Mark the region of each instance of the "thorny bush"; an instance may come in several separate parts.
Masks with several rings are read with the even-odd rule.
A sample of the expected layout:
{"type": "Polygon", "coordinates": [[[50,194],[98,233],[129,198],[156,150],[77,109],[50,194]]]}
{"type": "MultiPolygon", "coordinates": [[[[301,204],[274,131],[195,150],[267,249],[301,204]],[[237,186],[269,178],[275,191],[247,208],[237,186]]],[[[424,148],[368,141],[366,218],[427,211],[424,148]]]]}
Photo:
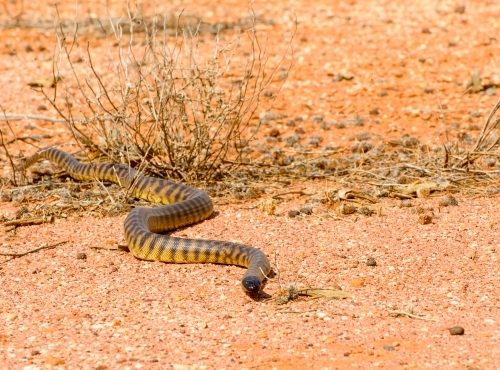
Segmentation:
{"type": "Polygon", "coordinates": [[[249,144],[259,127],[262,116],[256,109],[269,109],[286,78],[290,61],[292,35],[283,44],[283,53],[270,55],[266,48],[265,36],[256,30],[254,20],[248,28],[237,31],[230,41],[222,42],[222,35],[227,41],[228,33],[200,34],[200,24],[181,28],[178,21],[176,32],[167,32],[167,17],[156,16],[145,22],[139,17],[131,18],[126,22],[108,22],[114,45],[108,46],[108,67],[96,64],[97,59],[89,44],[82,42],[77,30],[70,35],[63,26],[59,28],[57,54],[54,67],[54,76],[58,81],[54,96],[42,91],[64,120],[81,147],[96,156],[112,162],[125,163],[147,172],[188,182],[219,180],[242,164],[248,151],[249,144]],[[214,49],[207,52],[207,45],[214,49]]]}

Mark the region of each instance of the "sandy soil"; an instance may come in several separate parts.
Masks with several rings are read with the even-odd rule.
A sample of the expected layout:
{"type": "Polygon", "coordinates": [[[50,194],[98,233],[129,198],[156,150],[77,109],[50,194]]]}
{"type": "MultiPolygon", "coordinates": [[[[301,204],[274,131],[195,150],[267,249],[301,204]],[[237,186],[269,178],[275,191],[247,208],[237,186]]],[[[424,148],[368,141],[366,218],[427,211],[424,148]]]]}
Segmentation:
{"type": "MultiPolygon", "coordinates": [[[[317,217],[288,218],[288,211],[300,209],[309,197],[292,193],[284,197],[273,217],[259,211],[259,201],[218,200],[214,218],[173,233],[180,236],[240,241],[263,249],[273,260],[276,252],[283,285],[297,280],[299,287],[339,288],[351,294],[346,300],[302,299],[279,307],[271,300],[253,300],[244,294],[239,286],[243,268],[217,265],[173,265],[140,261],[125,252],[90,248],[95,246],[123,244],[123,216],[107,217],[68,215],[49,224],[19,228],[15,234],[0,230],[0,253],[16,253],[65,241],[62,245],[18,258],[0,256],[0,367],[12,369],[66,368],[103,369],[287,369],[304,368],[325,369],[370,368],[497,369],[500,358],[499,207],[495,198],[456,196],[459,204],[454,207],[439,207],[437,198],[414,199],[411,204],[426,207],[433,216],[431,224],[421,225],[418,216],[395,200],[382,200],[382,213],[377,216],[347,216],[336,220],[317,217]],[[463,326],[464,335],[450,335],[449,327],[463,326]],[[405,311],[419,317],[391,316],[390,311],[405,311]],[[376,260],[376,266],[367,266],[368,258],[376,260]]],[[[287,117],[263,127],[265,133],[277,128],[283,136],[295,133],[284,121],[300,116],[305,139],[314,133],[324,138],[320,145],[351,146],[350,137],[366,131],[388,140],[411,134],[427,145],[439,145],[468,136],[473,140],[498,96],[495,88],[476,94],[464,94],[472,73],[480,71],[484,84],[500,85],[499,3],[495,1],[428,1],[411,4],[403,0],[334,2],[323,0],[312,3],[298,2],[293,5],[298,22],[294,45],[294,64],[274,109],[287,117]],[[360,115],[366,117],[365,125],[323,130],[314,121],[315,114],[336,122],[360,115]]],[[[8,113],[57,115],[51,111],[40,111],[45,98],[25,85],[32,79],[51,75],[54,34],[17,28],[0,30],[1,106],[8,113]]],[[[41,135],[40,147],[71,143],[71,136],[61,124],[40,121],[12,121],[11,129],[1,122],[2,132],[9,141],[13,130],[18,136],[41,135]]],[[[247,15],[246,3],[223,0],[215,2],[175,2],[160,10],[183,9],[216,20],[234,20],[247,15]]],[[[294,21],[288,1],[255,2],[254,8],[264,18],[272,21],[261,27],[268,33],[287,33],[294,21]]],[[[289,189],[318,195],[336,185],[324,179],[291,184],[289,189]]],[[[51,19],[54,10],[47,4],[25,4],[25,17],[51,19]]],[[[21,203],[0,202],[1,217],[12,218],[21,203]]],[[[90,2],[81,8],[81,14],[103,12],[102,4],[90,2]]],[[[66,1],[58,6],[62,16],[72,18],[75,4],[66,1]]],[[[269,281],[264,292],[274,297],[280,288],[276,277],[269,281]]],[[[2,151],[0,158],[4,176],[9,176],[9,164],[2,151]]],[[[125,14],[117,1],[110,6],[115,15],[125,14]]],[[[276,189],[265,194],[267,198],[283,190],[276,189]]],[[[23,144],[28,153],[37,149],[23,144]]],[[[22,205],[31,206],[28,198],[22,205]]]]}

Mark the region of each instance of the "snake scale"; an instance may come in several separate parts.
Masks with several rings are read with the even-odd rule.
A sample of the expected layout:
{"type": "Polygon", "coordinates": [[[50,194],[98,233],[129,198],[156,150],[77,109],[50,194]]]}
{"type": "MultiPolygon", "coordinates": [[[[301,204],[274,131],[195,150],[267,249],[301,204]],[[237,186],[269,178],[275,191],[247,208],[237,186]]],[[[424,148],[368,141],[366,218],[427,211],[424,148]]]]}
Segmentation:
{"type": "Polygon", "coordinates": [[[160,233],[198,222],[209,217],[213,211],[213,204],[209,195],[198,189],[174,182],[158,178],[143,176],[134,169],[126,165],[109,163],[81,163],[73,156],[61,150],[51,147],[38,151],[23,164],[24,170],[40,159],[46,159],[61,165],[75,180],[97,180],[110,181],[131,189],[134,197],[166,205],[154,208],[136,207],[127,216],[124,224],[125,236],[129,248],[133,255],[140,259],[173,263],[212,263],[236,265],[248,268],[242,280],[242,288],[249,293],[256,293],[261,289],[263,280],[271,270],[269,261],[265,254],[258,249],[242,244],[212,240],[179,238],[161,234],[160,233]]]}

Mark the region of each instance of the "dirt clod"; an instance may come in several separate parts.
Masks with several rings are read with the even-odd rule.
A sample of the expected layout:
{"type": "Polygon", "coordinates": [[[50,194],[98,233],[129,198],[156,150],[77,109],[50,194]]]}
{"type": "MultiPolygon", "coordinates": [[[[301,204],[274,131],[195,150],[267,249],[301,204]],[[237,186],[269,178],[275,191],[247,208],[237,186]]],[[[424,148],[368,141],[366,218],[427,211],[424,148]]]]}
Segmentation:
{"type": "Polygon", "coordinates": [[[369,266],[373,267],[377,265],[377,264],[376,260],[372,258],[368,258],[366,261],[366,265],[369,266]]]}
{"type": "Polygon", "coordinates": [[[87,257],[86,253],[81,252],[77,254],[76,259],[81,260],[86,260],[87,258],[87,257]]]}
{"type": "Polygon", "coordinates": [[[432,216],[425,214],[419,216],[418,221],[421,225],[426,225],[432,223],[432,216]]]}
{"type": "Polygon", "coordinates": [[[455,326],[448,329],[451,335],[463,335],[465,332],[464,328],[460,326],[455,326]]]}

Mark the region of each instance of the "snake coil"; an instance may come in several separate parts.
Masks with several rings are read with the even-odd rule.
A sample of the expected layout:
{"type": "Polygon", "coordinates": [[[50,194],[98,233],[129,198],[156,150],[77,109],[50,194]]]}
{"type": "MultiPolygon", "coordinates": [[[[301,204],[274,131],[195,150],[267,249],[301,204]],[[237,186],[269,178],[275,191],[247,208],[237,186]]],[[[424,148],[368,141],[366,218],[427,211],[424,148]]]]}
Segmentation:
{"type": "Polygon", "coordinates": [[[213,204],[211,198],[201,190],[167,180],[140,175],[135,169],[125,165],[108,163],[81,163],[71,155],[61,150],[49,147],[38,151],[23,164],[25,170],[40,159],[44,158],[60,165],[76,180],[98,180],[110,181],[132,189],[132,195],[139,198],[166,205],[154,208],[138,207],[133,209],[127,216],[124,224],[125,236],[128,246],[133,255],[140,259],[173,263],[212,263],[238,265],[248,268],[242,280],[242,288],[249,293],[256,293],[261,289],[263,281],[270,271],[270,263],[265,254],[260,250],[246,245],[223,241],[196,239],[187,239],[158,234],[201,221],[209,217],[213,211],[213,204]]]}

